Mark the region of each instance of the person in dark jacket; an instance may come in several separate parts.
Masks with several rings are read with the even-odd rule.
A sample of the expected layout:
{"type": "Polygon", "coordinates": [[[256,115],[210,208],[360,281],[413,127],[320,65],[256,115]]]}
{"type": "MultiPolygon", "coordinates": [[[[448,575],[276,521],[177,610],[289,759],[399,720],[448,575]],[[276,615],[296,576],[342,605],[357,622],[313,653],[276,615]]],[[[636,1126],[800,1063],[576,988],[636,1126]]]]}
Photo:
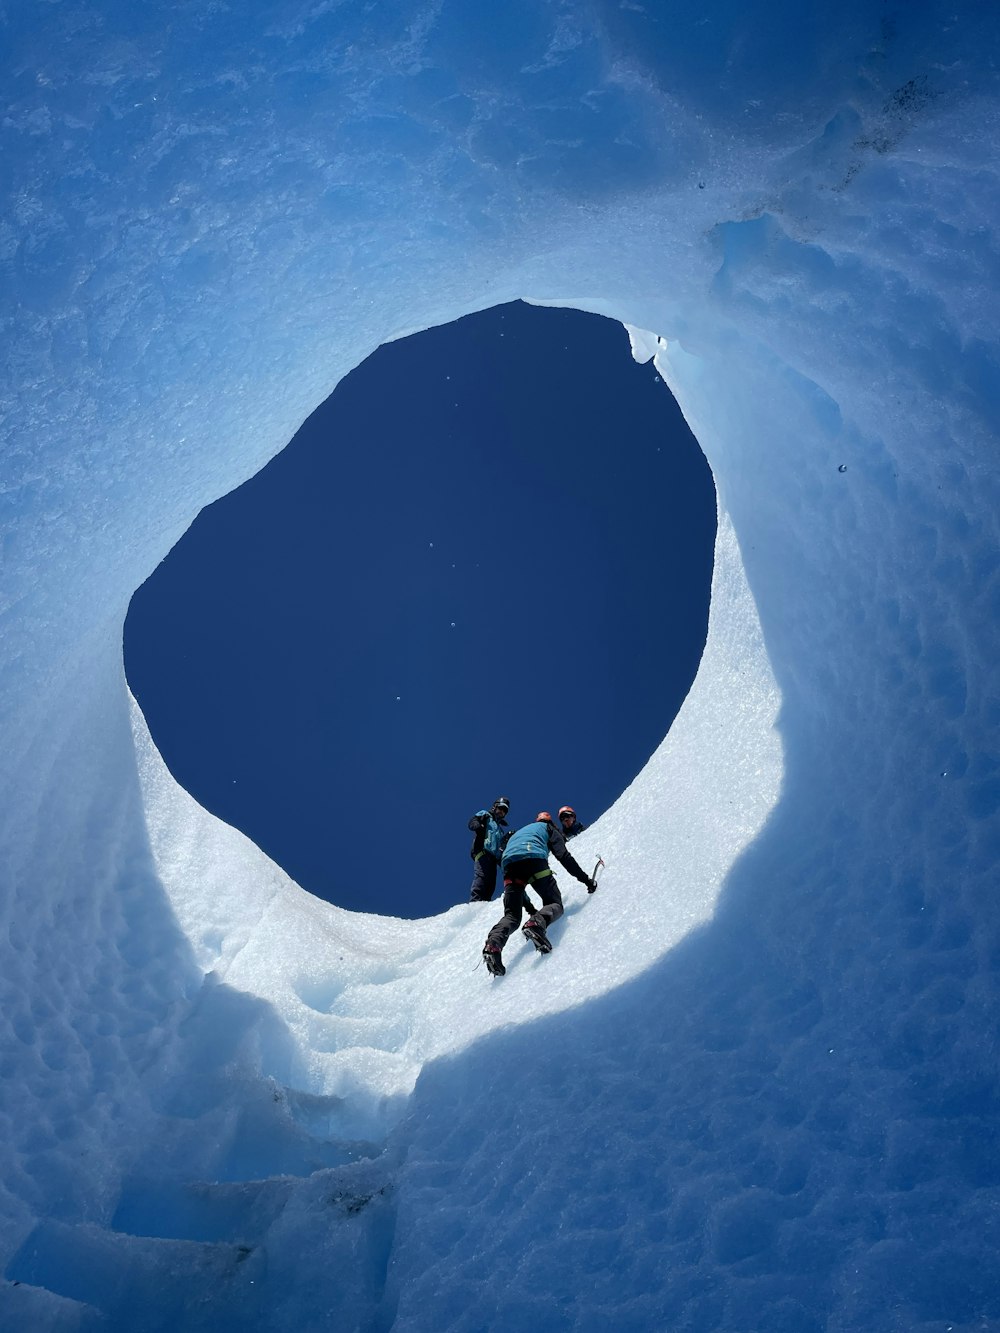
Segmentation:
{"type": "Polygon", "coordinates": [[[526,902],[526,889],[530,884],[541,897],[542,908],[531,910],[522,933],[543,953],[550,952],[552,947],[547,935],[547,927],[564,913],[560,890],[548,863],[549,853],[553,853],[567,871],[587,887],[591,894],[597,889],[596,882],[587,876],[568,850],[562,833],[555,827],[550,812],[541,811],[534,822],[511,834],[502,857],[504,915],[489,932],[483,951],[483,956],[490,974],[501,977],[506,971],[501,957],[504,944],[520,923],[526,902]]]}
{"type": "Polygon", "coordinates": [[[575,810],[571,806],[565,805],[559,809],[558,814],[564,838],[568,841],[584,831],[588,827],[578,821],[575,810]]]}
{"type": "Polygon", "coordinates": [[[496,885],[497,872],[503,851],[511,832],[506,822],[506,816],[511,806],[507,797],[499,797],[488,810],[480,810],[469,820],[468,827],[474,834],[471,853],[474,864],[474,873],[469,902],[488,901],[492,898],[496,885]]]}

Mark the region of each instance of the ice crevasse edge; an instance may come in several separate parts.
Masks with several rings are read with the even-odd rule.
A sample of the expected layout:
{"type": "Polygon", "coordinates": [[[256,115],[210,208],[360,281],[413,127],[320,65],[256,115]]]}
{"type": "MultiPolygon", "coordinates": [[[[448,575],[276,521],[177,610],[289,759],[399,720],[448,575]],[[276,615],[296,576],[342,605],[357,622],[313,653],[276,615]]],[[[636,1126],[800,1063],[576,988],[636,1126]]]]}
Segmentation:
{"type": "Polygon", "coordinates": [[[176,1277],[225,1293],[233,1318],[299,1329],[336,1307],[350,1326],[481,1327],[484,1289],[497,1326],[751,1328],[930,1328],[1000,1316],[993,1306],[996,1111],[997,615],[996,113],[995,20],[976,4],[898,13],[860,3],[823,18],[794,8],[512,6],[482,19],[459,7],[198,9],[92,7],[6,14],[3,218],[4,346],[2,784],[4,1104],[0,1309],[12,1326],[67,1327],[126,1316],[82,1270],[126,1273],[199,1328],[176,1277]],[[595,832],[616,864],[617,946],[591,905],[570,917],[544,986],[527,972],[485,1008],[478,979],[449,970],[481,931],[464,907],[414,931],[313,906],[242,840],[198,811],[165,777],[123,689],[120,635],[127,599],[201,507],[258,469],[351,366],[380,342],[513,296],[580,306],[624,321],[667,378],[714,467],[722,513],[712,626],[703,671],[669,741],[595,832]],[[254,1241],[250,1256],[150,1247],[147,1184],[229,1180],[232,1193],[159,1239],[184,1247],[254,1241]],[[358,1215],[318,1204],[331,1172],[374,1172],[358,1215]],[[500,1145],[553,1120],[575,1123],[530,1161],[500,1145]],[[494,1278],[511,1264],[547,1274],[539,1306],[494,1278]],[[534,1018],[545,1064],[526,1082],[523,1023],[534,1018]],[[270,1108],[255,1069],[286,1090],[270,1108]]]}

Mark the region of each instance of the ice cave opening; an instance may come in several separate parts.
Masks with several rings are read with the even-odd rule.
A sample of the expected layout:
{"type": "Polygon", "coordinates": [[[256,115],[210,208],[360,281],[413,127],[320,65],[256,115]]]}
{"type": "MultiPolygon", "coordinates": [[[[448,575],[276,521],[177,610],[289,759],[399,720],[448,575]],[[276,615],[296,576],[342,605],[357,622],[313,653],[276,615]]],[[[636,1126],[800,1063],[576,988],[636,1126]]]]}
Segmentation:
{"type": "Polygon", "coordinates": [[[124,636],[126,674],[158,748],[173,776],[209,811],[245,832],[302,887],[344,907],[415,918],[446,909],[468,894],[466,820],[501,790],[511,793],[513,827],[573,799],[585,824],[612,806],[661,743],[690,688],[705,646],[717,503],[710,468],[663,379],[618,322],[576,310],[515,301],[385,345],[354,369],[261,473],[206,508],[131,600],[124,636]],[[436,876],[381,875],[356,829],[402,825],[436,848],[436,876]],[[531,716],[545,719],[546,741],[529,752],[511,753],[501,728],[531,716]],[[529,613],[538,629],[530,643],[518,642],[516,626],[529,613]],[[556,646],[561,638],[576,648],[571,668],[560,662],[556,646]]]}

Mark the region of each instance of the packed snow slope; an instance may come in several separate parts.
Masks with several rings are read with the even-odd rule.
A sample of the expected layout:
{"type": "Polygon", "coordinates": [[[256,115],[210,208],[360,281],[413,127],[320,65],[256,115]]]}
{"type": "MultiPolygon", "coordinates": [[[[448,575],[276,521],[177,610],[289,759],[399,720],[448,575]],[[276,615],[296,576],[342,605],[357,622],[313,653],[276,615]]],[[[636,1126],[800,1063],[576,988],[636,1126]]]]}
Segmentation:
{"type": "MultiPolygon", "coordinates": [[[[0,1062],[0,1326],[5,1330],[642,1330],[932,1333],[1000,1327],[996,875],[1000,849],[997,278],[997,21],[991,5],[767,4],[395,2],[79,3],[3,9],[0,210],[3,354],[0,827],[0,1062]],[[350,368],[381,342],[516,297],[595,310],[630,326],[636,356],[654,356],[713,466],[721,511],[709,641],[689,702],[645,771],[575,847],[609,867],[595,898],[561,875],[569,909],[544,960],[515,937],[502,982],[473,969],[495,906],[458,905],[438,919],[406,922],[352,915],[307,897],[243,838],[210,818],[170,782],[123,683],[120,634],[129,598],[202,507],[259,469],[350,368]]],[[[372,827],[372,858],[434,874],[434,848],[391,845],[372,827]]],[[[550,738],[544,717],[515,719],[496,741],[524,756],[550,738]]],[[[539,624],[570,671],[577,637],[539,624]]]]}

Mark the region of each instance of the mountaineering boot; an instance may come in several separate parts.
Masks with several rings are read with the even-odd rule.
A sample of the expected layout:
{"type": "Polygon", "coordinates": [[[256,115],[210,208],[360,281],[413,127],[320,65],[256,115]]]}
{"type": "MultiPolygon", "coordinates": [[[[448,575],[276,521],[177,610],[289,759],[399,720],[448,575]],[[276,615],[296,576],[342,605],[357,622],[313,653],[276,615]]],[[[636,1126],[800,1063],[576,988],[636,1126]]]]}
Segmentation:
{"type": "Polygon", "coordinates": [[[533,920],[529,919],[522,928],[522,932],[527,939],[531,941],[539,952],[544,954],[551,952],[552,946],[547,936],[544,924],[533,920]]]}
{"type": "Polygon", "coordinates": [[[483,950],[483,957],[488,971],[494,976],[504,976],[506,971],[505,967],[502,962],[501,951],[495,947],[492,947],[487,944],[483,950]]]}

